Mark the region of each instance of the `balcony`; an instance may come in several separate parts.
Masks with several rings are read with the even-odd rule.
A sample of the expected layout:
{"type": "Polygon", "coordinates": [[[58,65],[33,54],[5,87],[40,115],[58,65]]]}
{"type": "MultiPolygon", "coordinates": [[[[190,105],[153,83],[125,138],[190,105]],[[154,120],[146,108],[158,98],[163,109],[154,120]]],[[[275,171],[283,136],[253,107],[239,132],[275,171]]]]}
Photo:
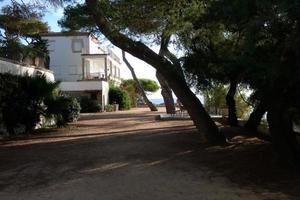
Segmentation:
{"type": "Polygon", "coordinates": [[[110,57],[110,54],[82,54],[83,73],[83,77],[82,80],[87,81],[95,80],[106,81],[113,80],[117,82],[117,83],[121,83],[120,72],[119,66],[118,68],[117,66],[121,63],[117,63],[114,59],[110,57]]]}
{"type": "Polygon", "coordinates": [[[107,81],[107,79],[105,73],[101,72],[95,72],[91,73],[86,73],[83,78],[83,80],[90,81],[96,80],[107,81]]]}
{"type": "Polygon", "coordinates": [[[104,81],[98,80],[81,80],[83,81],[71,82],[61,82],[59,88],[60,86],[60,90],[67,92],[90,91],[98,91],[103,90],[104,87],[107,87],[108,83],[104,81]]]}

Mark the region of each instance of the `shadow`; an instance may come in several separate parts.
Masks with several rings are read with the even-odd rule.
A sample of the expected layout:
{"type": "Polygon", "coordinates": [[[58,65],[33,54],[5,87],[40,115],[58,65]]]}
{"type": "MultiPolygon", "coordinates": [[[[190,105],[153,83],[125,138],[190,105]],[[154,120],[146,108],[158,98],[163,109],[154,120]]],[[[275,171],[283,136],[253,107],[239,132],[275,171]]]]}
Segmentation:
{"type": "Polygon", "coordinates": [[[151,118],[142,118],[137,120],[136,118],[128,118],[119,120],[112,121],[110,120],[107,122],[102,121],[98,123],[92,122],[92,124],[90,119],[88,124],[84,121],[78,122],[75,124],[73,125],[76,126],[78,128],[109,128],[113,127],[113,129],[117,129],[119,128],[124,129],[130,127],[134,126],[133,125],[132,123],[127,123],[129,122],[133,122],[133,120],[135,124],[139,124],[143,123],[152,122],[155,120],[151,118]]]}
{"type": "Polygon", "coordinates": [[[78,121],[90,120],[109,119],[121,119],[125,118],[130,119],[130,118],[135,119],[152,118],[160,114],[160,112],[152,112],[150,111],[146,112],[130,113],[127,111],[118,111],[120,112],[104,113],[96,113],[82,114],[79,119],[78,121]]]}
{"type": "Polygon", "coordinates": [[[123,170],[129,167],[148,168],[168,163],[180,156],[185,156],[180,152],[190,150],[176,145],[171,150],[169,142],[185,137],[181,136],[187,134],[195,135],[193,127],[190,134],[186,127],[184,133],[183,129],[167,128],[163,129],[159,128],[151,131],[146,131],[143,129],[137,131],[132,134],[123,135],[116,137],[108,137],[95,139],[86,137],[79,140],[68,140],[45,143],[40,143],[17,146],[13,146],[1,147],[0,156],[0,191],[12,185],[16,186],[19,191],[25,191],[31,188],[37,189],[79,178],[86,175],[96,175],[110,173],[116,170],[123,170]],[[173,140],[169,139],[175,137],[173,140]]]}
{"type": "MultiPolygon", "coordinates": [[[[272,150],[270,145],[254,138],[239,137],[233,139],[231,144],[224,146],[205,146],[201,141],[201,135],[196,133],[194,128],[188,129],[184,126],[172,128],[141,129],[126,135],[112,135],[108,137],[98,137],[100,133],[90,134],[91,138],[86,135],[76,136],[75,138],[83,136],[84,138],[43,143],[39,143],[32,145],[2,147],[0,153],[1,162],[0,169],[0,191],[13,184],[21,191],[26,191],[32,188],[42,188],[51,185],[64,183],[72,180],[83,179],[87,177],[102,177],[104,181],[110,178],[122,176],[135,176],[134,171],[139,170],[139,173],[157,173],[168,181],[171,175],[179,179],[183,176],[195,177],[192,182],[193,185],[202,180],[197,177],[200,172],[202,179],[207,178],[212,182],[218,181],[217,177],[224,176],[242,188],[246,187],[260,193],[262,189],[271,192],[282,192],[293,197],[299,196],[300,182],[299,172],[287,170],[279,167],[272,158],[272,150]]],[[[148,180],[140,180],[143,182],[148,180]]]]}
{"type": "Polygon", "coordinates": [[[92,138],[103,137],[114,137],[121,136],[125,137],[128,135],[150,134],[167,134],[166,132],[170,133],[184,131],[197,131],[195,127],[191,126],[171,126],[173,127],[156,128],[148,129],[150,128],[140,129],[134,129],[134,130],[110,132],[102,133],[97,132],[95,133],[80,134],[68,135],[50,135],[36,136],[21,138],[17,138],[5,140],[0,141],[0,149],[12,146],[30,145],[35,144],[43,143],[43,144],[47,143],[58,142],[62,141],[65,139],[72,140],[89,138],[94,137],[92,138]],[[21,142],[19,141],[30,141],[33,143],[27,143],[23,144],[23,143],[18,144],[17,142],[21,142]],[[48,139],[61,139],[59,140],[46,140],[48,139]],[[38,140],[38,142],[34,144],[34,140],[38,140]],[[44,140],[39,140],[42,139],[44,140]]]}
{"type": "MultiPolygon", "coordinates": [[[[204,179],[209,179],[211,184],[219,180],[215,177],[225,177],[241,188],[246,187],[257,192],[265,191],[276,193],[280,192],[290,195],[292,199],[298,199],[300,191],[300,175],[298,171],[291,171],[278,166],[274,159],[270,143],[265,142],[252,137],[233,136],[229,145],[220,146],[210,146],[204,145],[202,137],[192,125],[179,126],[170,127],[144,128],[133,130],[105,132],[79,133],[75,135],[50,135],[34,136],[22,139],[2,141],[0,148],[0,192],[12,186],[16,188],[12,192],[42,189],[49,186],[67,183],[73,180],[83,179],[90,177],[105,181],[118,177],[126,177],[125,184],[130,184],[130,180],[139,180],[143,183],[149,181],[145,179],[139,179],[139,175],[148,174],[152,176],[159,176],[164,182],[169,182],[171,178],[179,180],[186,176],[191,180],[190,185],[181,185],[187,188],[200,182],[204,179]]],[[[130,114],[122,118],[139,120],[139,115],[130,114]]],[[[117,116],[96,114],[99,119],[106,119],[117,116]]],[[[96,127],[79,121],[78,126],[85,128],[96,127]]],[[[107,122],[105,126],[110,126],[114,122],[107,122]]],[[[154,115],[144,117],[152,119],[154,115]]]]}

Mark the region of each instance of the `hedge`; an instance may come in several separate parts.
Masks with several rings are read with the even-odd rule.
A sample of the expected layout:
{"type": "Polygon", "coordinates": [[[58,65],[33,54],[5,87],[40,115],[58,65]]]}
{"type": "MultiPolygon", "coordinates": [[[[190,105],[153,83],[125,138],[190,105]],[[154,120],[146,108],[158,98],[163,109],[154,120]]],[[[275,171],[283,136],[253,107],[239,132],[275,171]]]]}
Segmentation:
{"type": "Polygon", "coordinates": [[[109,90],[109,100],[110,104],[115,104],[113,103],[119,104],[119,109],[122,110],[129,110],[131,107],[131,101],[129,96],[127,92],[126,91],[121,89],[122,88],[115,87],[111,87],[109,90]]]}
{"type": "Polygon", "coordinates": [[[6,132],[10,135],[22,134],[30,132],[40,123],[42,116],[48,117],[53,115],[55,116],[59,116],[57,122],[63,124],[77,119],[79,115],[80,107],[76,99],[68,97],[61,97],[57,96],[57,92],[59,83],[55,82],[48,82],[45,76],[36,76],[32,77],[27,75],[21,76],[6,73],[4,74],[0,74],[0,127],[4,128],[6,132]]]}

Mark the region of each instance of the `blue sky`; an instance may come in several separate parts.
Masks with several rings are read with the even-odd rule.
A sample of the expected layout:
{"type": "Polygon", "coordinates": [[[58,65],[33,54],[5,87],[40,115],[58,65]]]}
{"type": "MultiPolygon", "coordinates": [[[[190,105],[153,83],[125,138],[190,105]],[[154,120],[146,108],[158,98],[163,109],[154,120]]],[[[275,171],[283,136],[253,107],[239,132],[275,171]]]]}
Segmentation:
{"type": "Polygon", "coordinates": [[[62,18],[63,14],[63,9],[61,8],[56,8],[58,9],[54,9],[46,13],[46,14],[43,19],[46,23],[47,22],[51,30],[51,31],[55,31],[56,32],[61,30],[61,29],[57,23],[58,20],[62,18]]]}

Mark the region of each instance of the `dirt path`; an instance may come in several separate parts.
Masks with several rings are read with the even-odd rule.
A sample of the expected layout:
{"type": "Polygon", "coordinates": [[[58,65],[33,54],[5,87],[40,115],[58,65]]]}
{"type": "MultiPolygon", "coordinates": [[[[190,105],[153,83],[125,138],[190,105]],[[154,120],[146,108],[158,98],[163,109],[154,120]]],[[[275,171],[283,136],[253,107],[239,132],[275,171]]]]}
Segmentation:
{"type": "Polygon", "coordinates": [[[4,141],[0,146],[0,200],[13,199],[52,199],[59,200],[78,199],[125,200],[129,199],[144,200],[175,200],[179,199],[216,200],[234,200],[245,199],[254,200],[289,199],[281,192],[272,192],[258,188],[256,192],[249,188],[245,188],[231,182],[220,173],[210,169],[199,161],[199,156],[204,155],[202,151],[203,146],[200,142],[199,134],[196,133],[191,121],[156,121],[154,116],[158,113],[151,113],[144,109],[132,110],[134,111],[125,112],[83,115],[81,120],[66,129],[57,130],[53,132],[13,141],[4,141]]]}

